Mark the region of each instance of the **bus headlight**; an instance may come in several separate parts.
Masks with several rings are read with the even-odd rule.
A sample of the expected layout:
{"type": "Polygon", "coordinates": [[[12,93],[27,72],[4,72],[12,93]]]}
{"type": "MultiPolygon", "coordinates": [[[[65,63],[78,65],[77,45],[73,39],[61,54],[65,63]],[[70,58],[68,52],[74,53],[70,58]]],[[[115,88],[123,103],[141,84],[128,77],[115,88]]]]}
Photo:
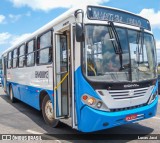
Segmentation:
{"type": "Polygon", "coordinates": [[[97,100],[93,98],[89,98],[88,100],[88,104],[91,105],[93,105],[96,101],[97,100]]]}
{"type": "Polygon", "coordinates": [[[81,99],[82,99],[83,103],[91,107],[99,110],[110,111],[108,107],[100,100],[89,95],[88,94],[84,94],[81,99]]]}

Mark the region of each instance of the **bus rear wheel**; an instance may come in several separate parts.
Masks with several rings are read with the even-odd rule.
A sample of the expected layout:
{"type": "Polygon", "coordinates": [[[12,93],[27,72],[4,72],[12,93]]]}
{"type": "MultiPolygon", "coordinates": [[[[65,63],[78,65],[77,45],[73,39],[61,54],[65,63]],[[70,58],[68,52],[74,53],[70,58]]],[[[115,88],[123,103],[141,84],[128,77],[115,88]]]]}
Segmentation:
{"type": "Polygon", "coordinates": [[[14,94],[13,93],[12,86],[10,86],[9,96],[10,98],[10,100],[13,104],[15,101],[14,94]]]}
{"type": "Polygon", "coordinates": [[[50,100],[49,96],[45,96],[42,102],[42,111],[43,117],[46,123],[47,124],[52,127],[57,127],[57,126],[59,122],[59,120],[55,119],[54,114],[54,112],[51,100],[50,100]]]}

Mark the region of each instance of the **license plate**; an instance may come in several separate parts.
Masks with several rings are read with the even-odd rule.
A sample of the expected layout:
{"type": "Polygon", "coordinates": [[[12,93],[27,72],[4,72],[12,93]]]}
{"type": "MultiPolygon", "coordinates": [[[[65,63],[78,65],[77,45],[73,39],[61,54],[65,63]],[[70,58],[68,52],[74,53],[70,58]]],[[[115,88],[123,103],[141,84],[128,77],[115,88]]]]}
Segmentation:
{"type": "Polygon", "coordinates": [[[129,121],[133,120],[137,118],[137,114],[134,114],[126,116],[125,120],[128,121],[129,121]]]}

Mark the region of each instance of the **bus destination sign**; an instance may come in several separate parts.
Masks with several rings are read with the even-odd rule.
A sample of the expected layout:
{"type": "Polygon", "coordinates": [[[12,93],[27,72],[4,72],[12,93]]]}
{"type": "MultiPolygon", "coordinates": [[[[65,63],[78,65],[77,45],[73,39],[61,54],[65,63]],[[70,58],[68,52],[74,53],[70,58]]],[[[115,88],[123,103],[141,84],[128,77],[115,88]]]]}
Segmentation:
{"type": "Polygon", "coordinates": [[[148,20],[143,18],[139,16],[137,16],[133,14],[118,10],[116,10],[108,8],[104,8],[98,7],[88,6],[88,13],[87,11],[88,17],[89,19],[94,20],[110,21],[114,22],[121,23],[134,26],[143,28],[149,30],[151,30],[150,24],[148,20]]]}

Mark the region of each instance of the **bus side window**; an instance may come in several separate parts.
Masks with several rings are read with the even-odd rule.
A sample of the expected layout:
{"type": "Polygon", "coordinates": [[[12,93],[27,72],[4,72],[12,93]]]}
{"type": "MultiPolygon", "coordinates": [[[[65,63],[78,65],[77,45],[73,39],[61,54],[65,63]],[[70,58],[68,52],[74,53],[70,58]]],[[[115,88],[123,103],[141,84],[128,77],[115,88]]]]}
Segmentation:
{"type": "Polygon", "coordinates": [[[27,43],[26,48],[26,66],[34,66],[35,64],[35,40],[31,40],[31,41],[27,43]]]}
{"type": "Polygon", "coordinates": [[[23,45],[19,47],[19,65],[18,63],[19,67],[24,67],[25,59],[25,45],[23,43],[23,45]]]}
{"type": "Polygon", "coordinates": [[[52,62],[52,48],[53,50],[52,45],[52,31],[48,31],[48,32],[39,37],[38,36],[37,45],[37,59],[36,57],[37,61],[36,59],[37,64],[47,64],[52,62]]]}
{"type": "Polygon", "coordinates": [[[13,54],[13,59],[12,64],[13,68],[16,68],[17,67],[18,59],[18,49],[14,49],[13,54]]]}
{"type": "Polygon", "coordinates": [[[12,68],[12,52],[9,52],[8,55],[8,59],[7,57],[8,61],[7,64],[7,68],[10,69],[12,68]]]}

